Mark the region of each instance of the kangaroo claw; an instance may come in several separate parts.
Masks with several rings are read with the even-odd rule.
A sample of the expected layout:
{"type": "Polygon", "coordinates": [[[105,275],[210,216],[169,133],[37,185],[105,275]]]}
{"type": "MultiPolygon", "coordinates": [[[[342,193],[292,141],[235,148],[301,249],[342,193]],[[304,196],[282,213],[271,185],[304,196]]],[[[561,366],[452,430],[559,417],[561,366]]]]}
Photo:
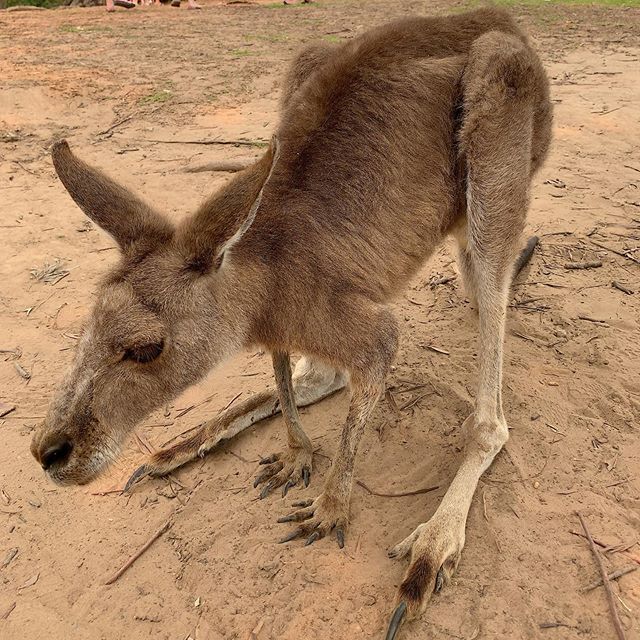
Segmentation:
{"type": "Polygon", "coordinates": [[[135,470],[128,480],[123,490],[124,493],[128,492],[131,488],[146,476],[150,475],[150,470],[145,463],[135,470]]]}
{"type": "Polygon", "coordinates": [[[393,613],[390,621],[385,640],[394,640],[401,625],[404,617],[406,613],[407,605],[405,601],[400,601],[393,613]]]}

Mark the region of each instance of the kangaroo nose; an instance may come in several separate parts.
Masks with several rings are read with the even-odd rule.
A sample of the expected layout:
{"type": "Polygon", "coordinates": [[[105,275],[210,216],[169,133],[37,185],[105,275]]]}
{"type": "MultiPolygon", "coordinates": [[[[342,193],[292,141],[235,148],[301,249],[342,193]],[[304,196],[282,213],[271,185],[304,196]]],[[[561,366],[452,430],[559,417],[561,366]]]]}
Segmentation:
{"type": "Polygon", "coordinates": [[[44,445],[40,453],[40,459],[43,469],[46,470],[54,464],[62,464],[66,463],[71,453],[73,446],[66,436],[58,436],[55,440],[44,443],[44,445]]]}

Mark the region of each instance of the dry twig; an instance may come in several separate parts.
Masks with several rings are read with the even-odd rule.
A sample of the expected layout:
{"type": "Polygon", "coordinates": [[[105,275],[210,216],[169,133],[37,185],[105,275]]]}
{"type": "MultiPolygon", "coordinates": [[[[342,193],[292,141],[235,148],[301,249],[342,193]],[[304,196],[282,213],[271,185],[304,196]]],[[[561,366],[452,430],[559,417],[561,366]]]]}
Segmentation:
{"type": "Polygon", "coordinates": [[[393,395],[389,389],[388,388],[385,392],[385,399],[387,403],[394,413],[399,413],[399,409],[397,404],[393,395]]]}
{"type": "Polygon", "coordinates": [[[586,261],[582,262],[570,262],[565,264],[563,268],[570,270],[580,270],[596,268],[602,267],[603,263],[600,261],[586,261]]]}
{"type": "Polygon", "coordinates": [[[604,326],[608,327],[610,326],[606,321],[598,319],[592,318],[591,316],[583,315],[578,315],[578,319],[590,322],[604,326]]]}
{"type": "Polygon", "coordinates": [[[626,640],[625,632],[618,614],[616,604],[607,573],[604,566],[601,556],[597,549],[583,516],[578,512],[576,512],[590,545],[591,550],[597,564],[607,595],[611,614],[616,632],[618,636],[619,640],[626,640]]]}
{"type": "Polygon", "coordinates": [[[139,550],[130,557],[127,561],[118,571],[105,581],[104,585],[109,585],[115,582],[134,564],[136,560],[144,554],[158,538],[166,532],[173,524],[172,520],[173,514],[172,517],[163,524],[139,550]]]}
{"type": "Polygon", "coordinates": [[[17,347],[14,349],[0,349],[0,354],[11,354],[15,356],[16,357],[20,357],[22,354],[21,348],[17,347]]]}
{"type": "Polygon", "coordinates": [[[0,402],[0,418],[4,417],[16,409],[15,405],[8,404],[1,401],[0,402]]]}
{"type": "Polygon", "coordinates": [[[242,394],[242,392],[240,392],[234,396],[221,411],[220,413],[227,410],[242,394]]]}
{"type": "Polygon", "coordinates": [[[402,497],[419,495],[434,491],[440,488],[438,486],[432,486],[417,490],[405,492],[391,493],[385,493],[376,491],[367,486],[364,482],[360,480],[356,480],[356,483],[364,489],[368,494],[375,496],[389,498],[395,498],[402,497]]]}
{"type": "Polygon", "coordinates": [[[98,132],[97,136],[101,136],[109,134],[108,137],[111,137],[112,133],[116,128],[129,121],[133,118],[133,115],[129,115],[117,121],[105,130],[98,132]]]}
{"type": "MultiPolygon", "coordinates": [[[[594,537],[593,539],[596,545],[602,548],[604,552],[614,551],[615,552],[620,551],[624,552],[626,556],[635,562],[640,565],[640,556],[639,556],[628,551],[628,549],[635,544],[635,540],[631,545],[627,545],[627,549],[620,549],[618,545],[609,545],[602,541],[594,537]]],[[[569,530],[571,534],[580,537],[587,539],[584,533],[572,530],[569,530]]]]}
{"type": "Polygon", "coordinates": [[[14,362],[14,367],[19,375],[25,380],[30,380],[31,376],[32,375],[17,362],[14,362]]]}
{"type": "MultiPolygon", "coordinates": [[[[608,574],[608,580],[610,581],[621,577],[638,569],[638,566],[634,565],[629,565],[619,569],[608,574]]],[[[604,584],[601,578],[581,589],[584,592],[588,592],[604,584]]]]}
{"type": "Polygon", "coordinates": [[[592,240],[589,241],[593,244],[601,248],[609,251],[615,254],[625,258],[637,264],[640,264],[640,260],[631,255],[628,255],[632,252],[630,250],[626,252],[622,252],[592,240]]]}
{"type": "Polygon", "coordinates": [[[612,281],[612,287],[617,289],[623,292],[628,295],[633,295],[634,293],[635,292],[617,281],[612,281]]]}
{"type": "Polygon", "coordinates": [[[19,549],[17,547],[9,549],[1,565],[0,564],[0,568],[4,569],[5,568],[11,563],[18,553],[19,549]]]}
{"type": "Polygon", "coordinates": [[[190,165],[183,168],[183,172],[188,173],[211,172],[226,172],[233,173],[241,171],[245,169],[249,166],[247,163],[239,162],[210,162],[196,165],[190,165]]]}
{"type": "Polygon", "coordinates": [[[407,409],[411,408],[415,405],[423,398],[431,394],[427,393],[424,393],[419,395],[414,398],[409,400],[404,403],[399,407],[399,411],[403,411],[407,409]]]}
{"type": "Polygon", "coordinates": [[[426,348],[437,353],[443,354],[446,355],[450,355],[450,352],[447,351],[443,349],[441,349],[432,345],[425,345],[425,349],[426,348]]]}

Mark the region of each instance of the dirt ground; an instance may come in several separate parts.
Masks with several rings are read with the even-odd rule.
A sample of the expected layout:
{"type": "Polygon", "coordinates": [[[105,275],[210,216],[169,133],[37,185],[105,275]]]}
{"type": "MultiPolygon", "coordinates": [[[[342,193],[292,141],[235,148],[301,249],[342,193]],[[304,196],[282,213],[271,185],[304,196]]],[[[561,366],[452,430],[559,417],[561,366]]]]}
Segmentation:
{"type": "MultiPolygon", "coordinates": [[[[330,539],[308,547],[275,544],[285,529],[274,520],[288,511],[290,499],[257,500],[251,485],[258,459],[285,444],[280,419],[266,422],[169,478],[144,482],[130,495],[119,494],[125,478],[145,457],[145,447],[159,447],[229,404],[273,384],[268,354],[252,353],[236,359],[147,421],[117,467],[88,488],[60,489],[49,483],[28,452],[31,435],[71,354],[98,279],[117,258],[110,238],[87,223],[55,177],[47,151],[53,139],[66,135],[78,151],[178,219],[229,177],[224,173],[184,173],[184,167],[214,160],[250,160],[259,147],[193,144],[208,139],[267,141],[276,121],[279,77],[299,46],[315,37],[336,42],[398,15],[461,10],[460,3],[344,1],[301,6],[208,4],[198,13],[161,7],[106,14],[102,8],[0,14],[0,350],[0,366],[0,400],[17,408],[0,420],[0,639],[253,639],[380,638],[406,564],[388,559],[385,552],[435,511],[459,463],[462,442],[459,427],[472,408],[476,377],[476,321],[456,274],[451,247],[443,246],[395,306],[403,327],[401,350],[389,384],[399,410],[381,402],[361,446],[356,476],[377,492],[402,492],[439,484],[437,492],[387,499],[354,487],[351,524],[344,552],[330,539]],[[177,509],[173,526],[116,583],[105,587],[105,581],[177,509]],[[56,282],[38,280],[30,273],[58,260],[68,274],[56,282]],[[433,279],[454,276],[447,284],[433,286],[433,279]]],[[[545,5],[513,8],[537,44],[551,76],[556,107],[555,140],[551,157],[535,181],[528,231],[540,235],[541,245],[515,288],[506,341],[504,402],[512,438],[480,483],[469,517],[466,549],[454,583],[432,602],[423,618],[404,629],[404,638],[614,639],[604,589],[582,592],[598,573],[574,511],[583,513],[595,538],[613,547],[605,555],[608,569],[640,565],[640,266],[640,122],[640,9],[545,5]],[[600,269],[566,270],[567,261],[601,260],[600,269]],[[614,280],[636,293],[629,294],[611,286],[614,280]]],[[[320,452],[310,489],[293,497],[318,493],[347,408],[345,392],[303,412],[304,423],[320,452]]],[[[640,637],[640,570],[612,584],[629,640],[640,637]]]]}

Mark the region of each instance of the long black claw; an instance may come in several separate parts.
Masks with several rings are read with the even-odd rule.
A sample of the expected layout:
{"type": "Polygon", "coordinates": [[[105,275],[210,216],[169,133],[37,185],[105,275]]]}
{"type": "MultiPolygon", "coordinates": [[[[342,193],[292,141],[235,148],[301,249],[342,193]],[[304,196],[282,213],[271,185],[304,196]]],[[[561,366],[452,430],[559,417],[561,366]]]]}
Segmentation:
{"type": "Polygon", "coordinates": [[[254,481],[253,486],[254,488],[258,488],[257,487],[261,482],[262,481],[261,476],[257,476],[254,481]]]}
{"type": "Polygon", "coordinates": [[[292,506],[297,507],[305,508],[310,506],[314,503],[312,499],[306,499],[308,500],[297,501],[292,503],[292,506]]]}
{"type": "Polygon", "coordinates": [[[298,528],[292,532],[287,536],[279,541],[280,545],[291,541],[301,536],[303,532],[300,528],[298,528]]]}
{"type": "Polygon", "coordinates": [[[282,497],[285,498],[288,492],[291,487],[295,486],[296,483],[297,482],[291,479],[286,482],[286,483],[283,488],[282,493],[282,497]]]}
{"type": "Polygon", "coordinates": [[[405,601],[401,601],[398,605],[394,611],[390,621],[385,640],[394,640],[396,636],[405,615],[407,606],[405,601]]]}
{"type": "Polygon", "coordinates": [[[296,514],[289,514],[289,515],[281,517],[277,519],[277,523],[286,523],[296,521],[296,514]]]}
{"type": "Polygon", "coordinates": [[[321,537],[321,535],[319,531],[314,531],[308,538],[305,543],[304,546],[308,546],[312,544],[321,537]]]}
{"type": "Polygon", "coordinates": [[[435,585],[434,589],[434,593],[439,593],[441,590],[443,586],[444,582],[444,571],[442,566],[438,571],[436,577],[435,585]]]}
{"type": "Polygon", "coordinates": [[[342,549],[344,548],[344,531],[341,527],[337,527],[339,528],[336,528],[336,536],[339,548],[342,549]]]}
{"type": "Polygon", "coordinates": [[[146,476],[150,474],[150,470],[145,463],[135,470],[127,482],[124,488],[123,492],[127,492],[139,481],[146,476]]]}
{"type": "Polygon", "coordinates": [[[277,455],[279,454],[273,454],[271,455],[260,459],[259,464],[260,465],[264,465],[271,464],[277,461],[279,456],[277,455]]]}
{"type": "Polygon", "coordinates": [[[309,486],[310,480],[311,470],[307,467],[303,467],[302,471],[302,475],[303,481],[305,488],[309,486]]]}
{"type": "Polygon", "coordinates": [[[274,487],[271,481],[264,486],[259,495],[259,499],[263,499],[271,492],[274,487]]]}

